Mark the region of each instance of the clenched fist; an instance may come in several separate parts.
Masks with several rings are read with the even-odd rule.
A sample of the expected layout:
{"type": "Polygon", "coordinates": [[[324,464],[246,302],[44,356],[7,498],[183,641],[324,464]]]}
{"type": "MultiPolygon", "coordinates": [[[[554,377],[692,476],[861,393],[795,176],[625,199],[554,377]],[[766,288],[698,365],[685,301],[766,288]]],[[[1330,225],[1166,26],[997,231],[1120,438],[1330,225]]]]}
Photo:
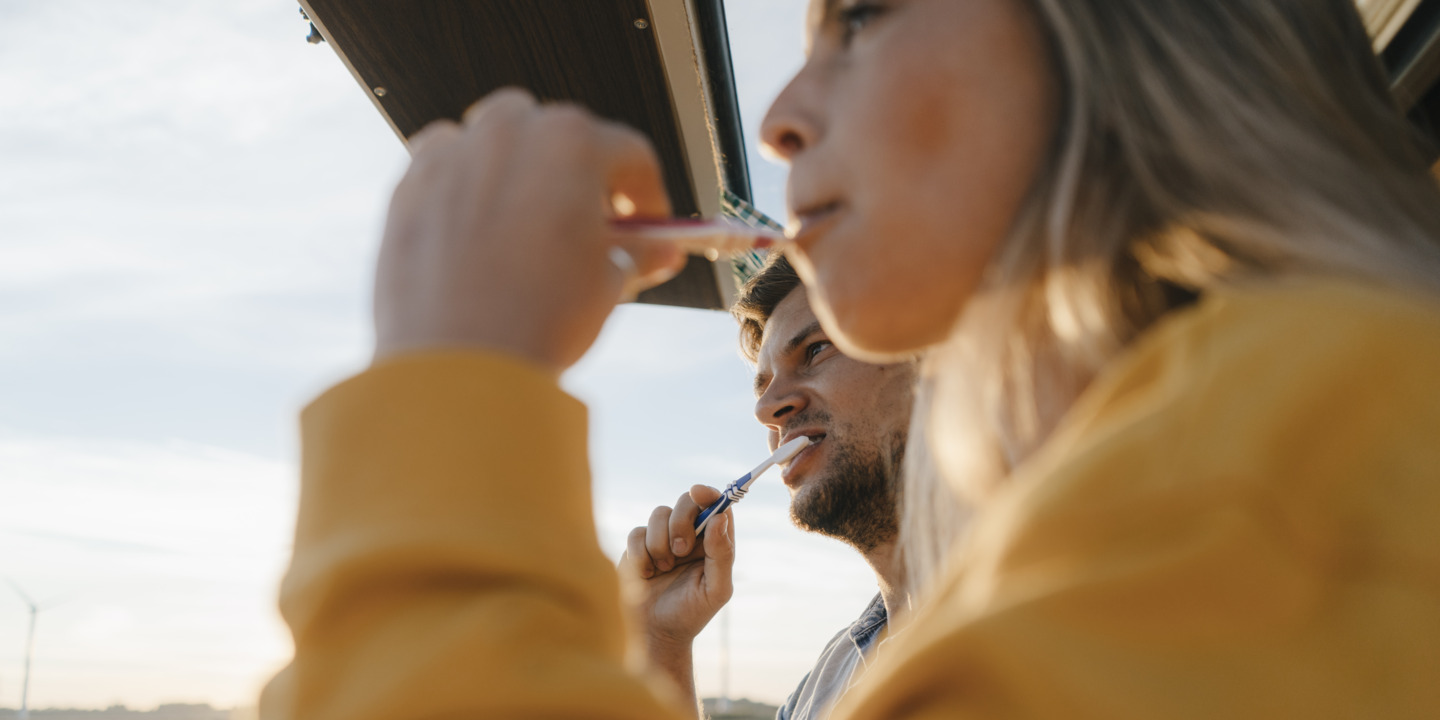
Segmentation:
{"type": "Polygon", "coordinates": [[[393,193],[378,264],[375,294],[376,359],[408,351],[445,347],[475,347],[510,353],[557,374],[577,361],[593,343],[609,313],[623,296],[666,280],[682,268],[686,257],[677,248],[653,245],[624,247],[634,264],[612,262],[612,249],[620,245],[608,229],[617,207],[636,216],[669,217],[670,207],[658,161],[649,142],[634,129],[603,120],[571,104],[541,105],[523,90],[499,90],[469,108],[462,123],[434,122],[411,139],[412,163],[393,193]]]}

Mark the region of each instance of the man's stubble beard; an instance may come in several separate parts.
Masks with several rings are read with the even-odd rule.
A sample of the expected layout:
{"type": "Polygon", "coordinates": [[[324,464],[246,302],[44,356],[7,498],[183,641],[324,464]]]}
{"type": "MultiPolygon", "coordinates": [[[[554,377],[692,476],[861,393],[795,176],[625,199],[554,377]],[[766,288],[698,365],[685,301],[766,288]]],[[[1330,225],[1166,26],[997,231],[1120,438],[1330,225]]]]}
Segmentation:
{"type": "MultiPolygon", "coordinates": [[[[896,432],[888,439],[889,447],[858,448],[851,444],[836,444],[830,448],[832,456],[825,476],[803,486],[795,496],[790,507],[791,520],[801,529],[841,540],[866,553],[893,540],[898,536],[898,506],[900,487],[900,475],[906,438],[904,432],[896,432]]],[[[825,443],[835,439],[827,436],[825,443]]]]}

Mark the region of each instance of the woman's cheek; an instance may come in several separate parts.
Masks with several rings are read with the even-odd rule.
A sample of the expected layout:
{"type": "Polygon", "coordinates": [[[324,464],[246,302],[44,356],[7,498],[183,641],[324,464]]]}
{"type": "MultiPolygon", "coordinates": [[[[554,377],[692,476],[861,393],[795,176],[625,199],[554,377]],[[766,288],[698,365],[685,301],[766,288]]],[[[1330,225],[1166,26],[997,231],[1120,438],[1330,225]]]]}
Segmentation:
{"type": "Polygon", "coordinates": [[[787,256],[807,289],[811,310],[841,352],[853,358],[863,359],[863,352],[855,340],[848,308],[841,313],[836,310],[837,295],[842,307],[846,307],[845,292],[839,287],[843,279],[835,277],[836,268],[817,264],[813,254],[796,248],[787,252],[787,256]]]}
{"type": "Polygon", "coordinates": [[[884,106],[888,108],[889,125],[897,130],[889,156],[898,167],[892,168],[892,173],[912,177],[918,174],[923,177],[926,166],[947,154],[953,144],[951,103],[955,88],[943,86],[937,88],[935,81],[927,79],[924,83],[906,83],[909,92],[891,92],[884,106]]]}
{"type": "Polygon", "coordinates": [[[944,309],[923,302],[927,293],[916,291],[913,274],[904,272],[896,265],[880,261],[846,268],[842,276],[831,278],[830,285],[836,289],[828,303],[842,334],[855,349],[847,354],[861,353],[860,359],[871,363],[890,362],[921,347],[943,339],[945,325],[936,321],[936,313],[944,309]]]}

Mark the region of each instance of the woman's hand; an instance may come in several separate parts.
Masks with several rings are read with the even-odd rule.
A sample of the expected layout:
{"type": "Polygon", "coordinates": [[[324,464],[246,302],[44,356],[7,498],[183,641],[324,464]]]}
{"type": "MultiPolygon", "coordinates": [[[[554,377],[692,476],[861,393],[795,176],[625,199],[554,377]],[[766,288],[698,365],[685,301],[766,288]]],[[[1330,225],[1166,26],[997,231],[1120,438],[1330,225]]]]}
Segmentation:
{"type": "Polygon", "coordinates": [[[510,353],[558,374],[578,360],[594,341],[610,311],[621,298],[672,277],[685,263],[684,253],[669,247],[626,248],[634,262],[633,272],[612,260],[608,223],[618,206],[624,215],[669,217],[670,207],[657,158],[648,140],[636,130],[597,118],[575,105],[540,105],[526,92],[510,89],[495,92],[467,110],[462,123],[434,122],[411,139],[412,162],[393,195],[379,258],[375,292],[376,360],[402,352],[444,347],[479,347],[510,353]]]}

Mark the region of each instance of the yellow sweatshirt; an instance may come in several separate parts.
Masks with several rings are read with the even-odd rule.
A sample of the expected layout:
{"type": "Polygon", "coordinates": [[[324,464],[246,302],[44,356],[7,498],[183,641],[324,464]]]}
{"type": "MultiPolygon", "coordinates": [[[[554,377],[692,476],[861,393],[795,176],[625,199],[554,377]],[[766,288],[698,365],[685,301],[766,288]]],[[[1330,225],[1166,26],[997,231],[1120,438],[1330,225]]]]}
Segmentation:
{"type": "MultiPolygon", "coordinates": [[[[1428,299],[1342,282],[1309,281],[1218,291],[1148,332],[1089,389],[1048,444],[1020,470],[972,530],[935,596],[887,643],[859,686],[836,709],[840,718],[1440,718],[1440,307],[1428,299]]],[[[261,715],[269,720],[355,720],[415,718],[669,718],[683,715],[661,686],[627,670],[616,576],[595,539],[587,465],[585,409],[538,372],[503,356],[458,352],[414,355],[382,364],[328,391],[303,414],[302,494],[293,563],[284,581],[280,605],[297,644],[294,661],[265,688],[261,715]]]]}

